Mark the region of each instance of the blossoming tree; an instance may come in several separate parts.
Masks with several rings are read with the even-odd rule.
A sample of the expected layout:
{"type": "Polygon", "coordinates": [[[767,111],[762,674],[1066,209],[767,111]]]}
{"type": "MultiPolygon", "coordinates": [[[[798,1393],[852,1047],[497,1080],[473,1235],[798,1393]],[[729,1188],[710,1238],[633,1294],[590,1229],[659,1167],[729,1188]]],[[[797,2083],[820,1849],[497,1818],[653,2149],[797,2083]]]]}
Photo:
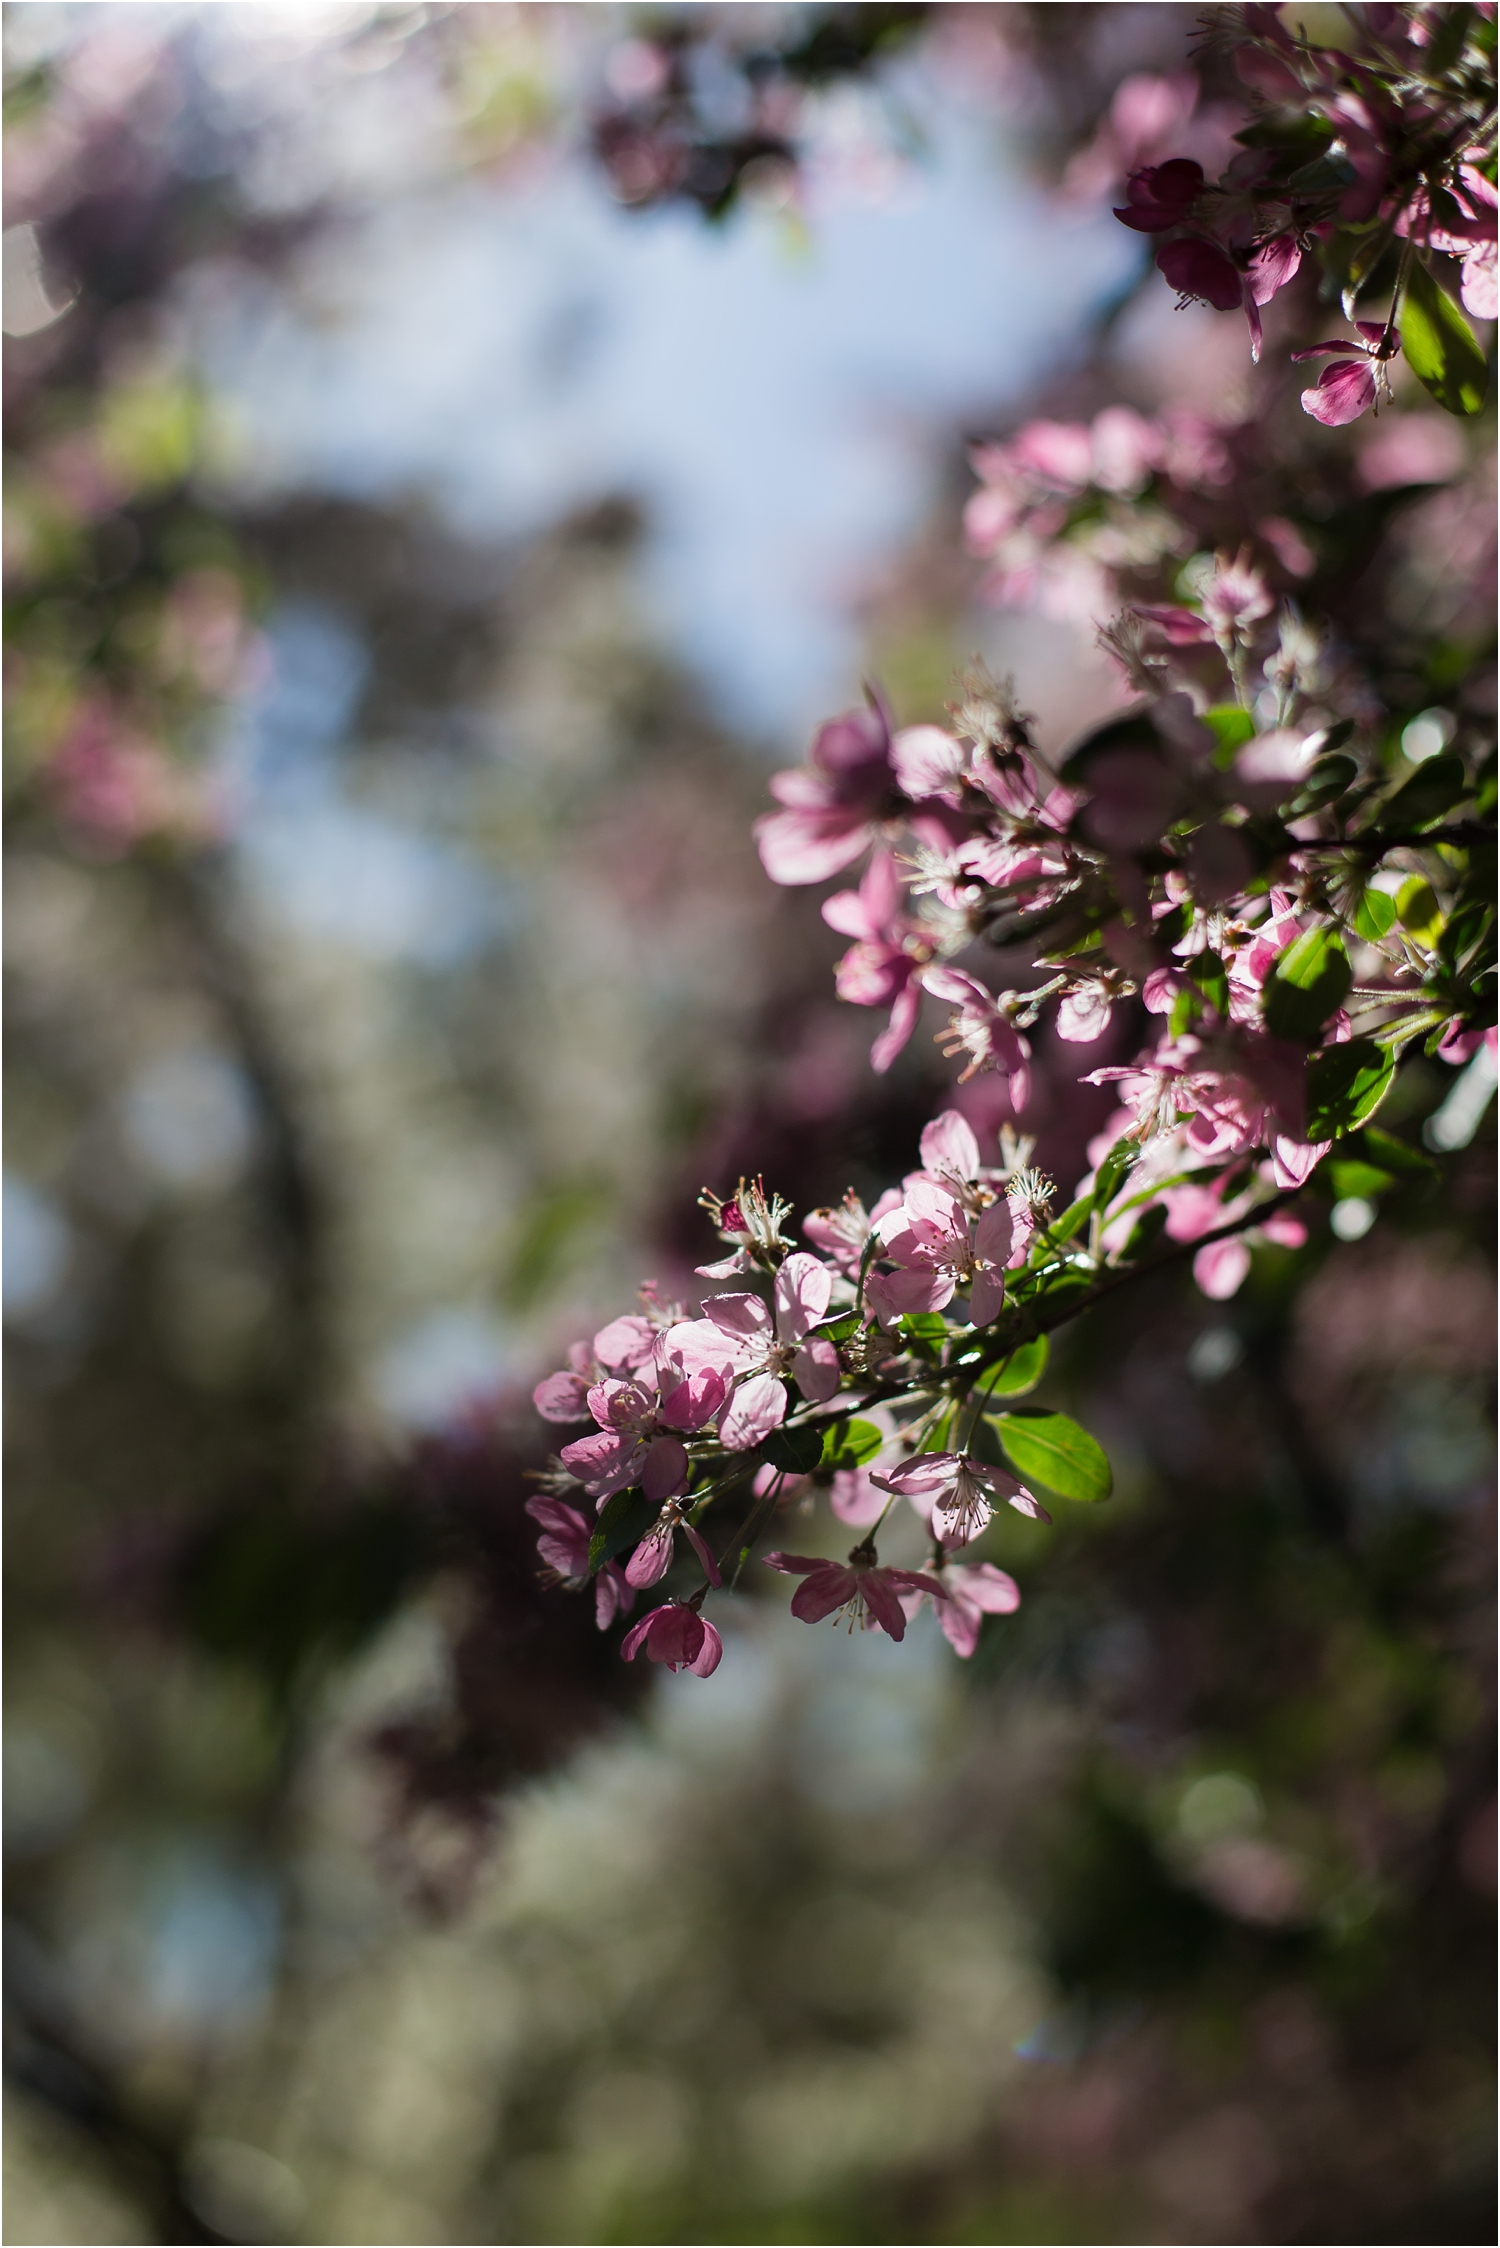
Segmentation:
{"type": "MultiPolygon", "coordinates": [[[[916,1166],[867,1210],[855,1196],[801,1218],[757,1177],[703,1201],[728,1254],[700,1266],[701,1304],[662,1301],[653,1287],[536,1389],[543,1417],[573,1427],[532,1502],[545,1560],[566,1583],[594,1584],[600,1628],[650,1594],[621,1651],[708,1677],[722,1654],[707,1596],[733,1590],[753,1558],[800,1580],[791,1609],[809,1623],[837,1614],[898,1639],[925,1603],[961,1655],[1020,1592],[975,1546],[1000,1507],[1045,1523],[1048,1499],[1089,1504],[1109,1497],[1112,1471],[1097,1441],[1070,1417],[1030,1405],[1055,1331],[1162,1264],[1185,1258],[1207,1297],[1233,1296],[1258,1242],[1302,1243],[1324,1167],[1378,1191],[1427,1159],[1376,1119],[1405,1062],[1420,1052],[1457,1066],[1494,1041],[1493,746],[1476,717],[1417,740],[1380,650],[1333,598],[1317,605],[1315,559],[1295,519],[1297,462],[1277,403],[1259,427],[1109,406],[1088,425],[1040,421],[977,451],[965,532],[1003,603],[1106,603],[1101,635],[1130,700],[1078,742],[1051,742],[983,666],[965,676],[946,725],[901,725],[878,688],[818,730],[804,766],[777,775],[755,838],[768,876],[788,886],[859,877],[824,900],[823,919],[852,941],[835,974],[843,1000],[890,1011],[870,1061],[888,1071],[932,997],[949,1012],[938,1038],[965,1078],[997,1072],[1024,1127],[1033,1033],[1048,1021],[1063,1044],[1093,1044],[1120,1010],[1145,1033],[1134,1058],[1079,1074],[1119,1098],[1071,1192],[1032,1166],[1033,1142],[1008,1123],[988,1148],[954,1107],[922,1132],[916,1166]],[[814,1491],[858,1537],[842,1563],[782,1550],[777,1515],[814,1491]],[[915,1509],[931,1536],[923,1569],[882,1565],[880,1527],[900,1507],[915,1509]],[[1026,964],[1000,989],[984,973],[987,948],[1026,964]]],[[[1327,36],[1292,10],[1219,10],[1210,34],[1233,57],[1248,111],[1219,180],[1186,155],[1135,165],[1115,216],[1155,242],[1154,263],[1179,296],[1246,315],[1253,358],[1264,350],[1262,310],[1313,260],[1357,333],[1291,352],[1330,361],[1300,404],[1328,427],[1380,408],[1398,355],[1448,414],[1483,410],[1489,370],[1468,319],[1495,316],[1494,10],[1477,7],[1368,7],[1327,36]]]]}

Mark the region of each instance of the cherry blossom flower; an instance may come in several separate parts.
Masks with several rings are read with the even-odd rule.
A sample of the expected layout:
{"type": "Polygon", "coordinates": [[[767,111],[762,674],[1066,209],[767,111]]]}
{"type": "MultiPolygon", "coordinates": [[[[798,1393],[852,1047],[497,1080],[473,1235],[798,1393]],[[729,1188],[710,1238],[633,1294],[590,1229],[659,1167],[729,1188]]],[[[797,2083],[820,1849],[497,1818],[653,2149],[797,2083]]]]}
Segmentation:
{"type": "MultiPolygon", "coordinates": [[[[943,1568],[941,1582],[947,1597],[943,1602],[931,1601],[941,1628],[957,1654],[967,1660],[976,1651],[985,1614],[1013,1614],[1021,1604],[1020,1589],[1008,1573],[988,1563],[976,1564],[949,1563],[943,1568]]],[[[909,1618],[914,1618],[920,1607],[931,1599],[926,1592],[904,1594],[903,1605],[909,1618]]]]}
{"type": "Polygon", "coordinates": [[[947,1031],[937,1035],[945,1053],[951,1057],[961,1050],[971,1057],[958,1082],[966,1082],[980,1070],[993,1069],[1008,1077],[1012,1105],[1018,1112],[1026,1106],[1030,1083],[1030,1045],[1017,1030],[993,993],[970,974],[951,967],[928,968],[922,979],[924,988],[954,1008],[947,1031]]]}
{"type": "Polygon", "coordinates": [[[643,1648],[649,1660],[664,1664],[675,1673],[685,1668],[705,1679],[718,1667],[722,1654],[722,1640],[715,1627],[700,1615],[691,1603],[673,1602],[652,1610],[630,1629],[620,1646],[625,1660],[634,1660],[643,1648]]]}
{"type": "Polygon", "coordinates": [[[1263,340],[1260,310],[1295,275],[1301,263],[1301,250],[1292,235],[1283,233],[1249,247],[1231,248],[1198,236],[1189,236],[1164,244],[1156,253],[1155,263],[1178,294],[1180,302],[1202,301],[1219,310],[1243,309],[1250,332],[1252,360],[1258,361],[1263,340]]]}
{"type": "Polygon", "coordinates": [[[971,1232],[969,1215],[957,1194],[918,1173],[907,1185],[902,1204],[880,1221],[877,1231],[882,1255],[901,1268],[893,1274],[871,1273],[866,1282],[866,1299],[884,1326],[905,1314],[941,1310],[962,1287],[969,1295],[971,1324],[982,1327],[996,1316],[1004,1300],[1004,1270],[1012,1245],[1011,1213],[1000,1201],[982,1211],[971,1232]]]}
{"type": "Polygon", "coordinates": [[[875,1222],[900,1204],[901,1194],[893,1188],[885,1191],[877,1201],[873,1212],[866,1212],[863,1202],[850,1190],[839,1205],[833,1208],[825,1207],[808,1213],[803,1220],[803,1231],[807,1237],[842,1274],[851,1279],[856,1277],[875,1222]]]}
{"type": "Polygon", "coordinates": [[[1002,1174],[995,1168],[982,1166],[978,1143],[968,1121],[956,1110],[946,1110],[924,1127],[919,1143],[921,1170],[908,1175],[903,1185],[909,1187],[921,1178],[949,1190],[971,1214],[977,1215],[998,1199],[998,1187],[1002,1174]]]}
{"type": "Polygon", "coordinates": [[[761,816],[754,829],[762,863],[772,880],[789,886],[823,881],[857,859],[900,805],[891,759],[890,727],[884,711],[873,704],[846,712],[822,726],[814,738],[806,767],[779,772],[771,778],[771,792],[785,809],[761,816]]]}
{"type": "Polygon", "coordinates": [[[832,1396],[840,1384],[839,1354],[832,1343],[808,1332],[827,1315],[834,1276],[828,1266],[804,1251],[788,1256],[775,1279],[772,1308],[750,1293],[723,1294],[705,1299],[703,1323],[715,1326],[738,1380],[733,1399],[720,1423],[720,1439],[728,1450],[747,1450],[783,1421],[788,1403],[782,1377],[790,1375],[808,1400],[819,1403],[832,1396]]]}
{"type": "MultiPolygon", "coordinates": [[[[581,1512],[555,1497],[535,1496],[526,1502],[526,1512],[543,1527],[536,1546],[541,1559],[569,1589],[581,1589],[590,1579],[589,1555],[591,1527],[581,1512]]],[[[628,1613],[634,1603],[635,1591],[614,1562],[605,1563],[593,1577],[597,1628],[604,1631],[619,1613],[628,1613]]]]}
{"type": "Polygon", "coordinates": [[[699,1195],[699,1204],[710,1212],[722,1239],[734,1245],[732,1256],[695,1268],[700,1277],[725,1278],[746,1272],[774,1270],[792,1245],[781,1229],[792,1208],[780,1195],[767,1195],[761,1177],[750,1180],[741,1179],[733,1197],[722,1199],[706,1189],[699,1195]]]}
{"type": "Polygon", "coordinates": [[[1290,354],[1298,362],[1332,354],[1339,355],[1322,372],[1316,385],[1302,392],[1301,403],[1305,412],[1326,426],[1342,426],[1357,419],[1377,402],[1382,384],[1388,389],[1384,365],[1399,349],[1394,333],[1381,323],[1356,321],[1360,339],[1335,339],[1315,344],[1290,354]]]}
{"type": "Polygon", "coordinates": [[[644,1589],[660,1581],[671,1564],[675,1548],[675,1532],[682,1529],[698,1558],[711,1585],[718,1587],[722,1580],[717,1562],[703,1537],[683,1516],[681,1506],[669,1502],[650,1532],[637,1546],[625,1568],[625,1581],[633,1587],[644,1589]]]}
{"type": "Polygon", "coordinates": [[[918,1512],[931,1520],[935,1532],[946,1544],[963,1545],[971,1542],[988,1524],[998,1504],[1005,1503],[1032,1519],[1050,1523],[1051,1518],[1030,1491],[1006,1473],[961,1453],[924,1453],[886,1474],[872,1473],[872,1481],[880,1488],[909,1499],[918,1512]]]}
{"type": "Polygon", "coordinates": [[[594,1337],[592,1346],[580,1342],[569,1347],[569,1369],[544,1377],[533,1390],[533,1402],[541,1417],[557,1423],[575,1423],[591,1417],[587,1394],[601,1379],[633,1377],[652,1357],[657,1330],[648,1318],[629,1313],[610,1323],[594,1337]]]}
{"type": "Polygon", "coordinates": [[[1114,216],[1129,228],[1144,232],[1162,232],[1185,221],[1206,184],[1202,165],[1188,159],[1173,159],[1163,163],[1142,167],[1131,174],[1126,183],[1126,207],[1115,207],[1114,216]]]}
{"type": "Polygon", "coordinates": [[[879,1629],[898,1642],[904,1638],[907,1620],[901,1596],[914,1590],[928,1593],[936,1601],[948,1598],[937,1579],[915,1571],[881,1567],[868,1541],[852,1550],[846,1563],[773,1551],[764,1555],[765,1564],[783,1574],[799,1575],[806,1579],[791,1599],[791,1613],[800,1620],[814,1624],[835,1613],[848,1611],[851,1627],[858,1621],[865,1629],[879,1629]]]}
{"type": "MultiPolygon", "coordinates": [[[[720,1411],[729,1393],[728,1367],[711,1363],[690,1369],[661,1356],[658,1344],[657,1395],[637,1381],[608,1379],[591,1387],[587,1404],[601,1432],[563,1447],[560,1457],[596,1500],[639,1483],[648,1497],[663,1502],[682,1488],[688,1472],[688,1452],[672,1430],[690,1432],[703,1428],[720,1411]]],[[[681,1327],[670,1330],[666,1341],[682,1333],[681,1327]]]]}
{"type": "Polygon", "coordinates": [[[917,937],[917,926],[900,911],[905,899],[893,853],[876,851],[857,891],[839,892],[824,902],[821,915],[831,927],[858,940],[840,960],[834,973],[838,996],[856,1005],[891,1005],[890,1024],[871,1047],[872,1068],[883,1074],[908,1042],[921,1011],[921,969],[932,948],[919,941],[913,950],[908,940],[917,937]]]}

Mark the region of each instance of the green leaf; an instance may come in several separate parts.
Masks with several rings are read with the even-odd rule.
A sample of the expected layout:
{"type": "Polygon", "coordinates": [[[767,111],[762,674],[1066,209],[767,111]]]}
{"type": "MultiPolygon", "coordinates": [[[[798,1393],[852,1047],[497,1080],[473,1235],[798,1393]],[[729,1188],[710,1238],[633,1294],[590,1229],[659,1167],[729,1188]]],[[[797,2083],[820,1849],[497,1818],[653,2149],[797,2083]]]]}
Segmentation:
{"type": "Polygon", "coordinates": [[[1114,1144],[1098,1167],[1092,1200],[1096,1211],[1104,1211],[1127,1179],[1137,1160],[1140,1152],[1138,1145],[1125,1137],[1114,1144]]]}
{"type": "Polygon", "coordinates": [[[848,1422],[836,1421],[826,1426],[821,1455],[818,1465],[821,1470],[846,1471],[861,1466],[878,1452],[884,1440],[881,1430],[869,1421],[855,1419],[848,1422]]]}
{"type": "Polygon", "coordinates": [[[1184,989],[1175,996],[1169,1018],[1169,1036],[1174,1039],[1183,1036],[1188,1031],[1199,1010],[1199,1002],[1191,991],[1184,989]]]}
{"type": "Polygon", "coordinates": [[[824,1339],[837,1343],[848,1339],[861,1328],[862,1322],[858,1314],[849,1311],[819,1323],[809,1331],[824,1339]]]}
{"type": "Polygon", "coordinates": [[[1429,883],[1420,875],[1412,875],[1403,885],[1396,898],[1396,916],[1403,929],[1418,940],[1430,945],[1435,941],[1442,921],[1441,907],[1429,883]]]}
{"type": "Polygon", "coordinates": [[[985,1370],[973,1386],[972,1396],[1020,1396],[1028,1393],[1037,1386],[1045,1370],[1049,1355],[1049,1339],[1044,1335],[1035,1338],[985,1370]]]}
{"type": "Polygon", "coordinates": [[[1283,952],[1264,988],[1264,1016],[1267,1028],[1274,1036],[1306,1044],[1312,1043],[1329,1017],[1339,1007],[1352,982],[1352,971],[1338,931],[1324,926],[1307,931],[1283,952]]]}
{"type": "Polygon", "coordinates": [[[1313,1058],[1307,1072],[1306,1132],[1310,1141],[1333,1140],[1350,1132],[1372,1115],[1388,1092],[1395,1076],[1395,1055],[1366,1037],[1330,1047],[1313,1058]]]}
{"type": "Polygon", "coordinates": [[[1253,717],[1237,704],[1225,704],[1211,707],[1201,714],[1201,721],[1213,734],[1215,742],[1213,761],[1218,770],[1226,770],[1232,767],[1236,751],[1254,737],[1255,727],[1253,717]]]}
{"type": "Polygon", "coordinates": [[[1119,1254],[1117,1261],[1126,1264],[1134,1263],[1149,1252],[1161,1234],[1169,1213],[1164,1204],[1156,1203],[1144,1210],[1119,1254]]]}
{"type": "Polygon", "coordinates": [[[1093,1275],[1072,1269],[1067,1269],[1042,1281],[1027,1298],[1029,1308],[1045,1310],[1050,1323],[1058,1324],[1072,1315],[1069,1305],[1075,1300],[1085,1297],[1093,1284],[1093,1275]]]}
{"type": "Polygon", "coordinates": [[[1368,942],[1377,942],[1389,933],[1396,920],[1396,906],[1394,898],[1382,891],[1367,888],[1363,892],[1351,918],[1354,931],[1368,942]]]}
{"type": "Polygon", "coordinates": [[[1291,800],[1289,810],[1293,816],[1301,817],[1333,801],[1345,793],[1358,776],[1358,767],[1355,760],[1346,756],[1325,754],[1319,758],[1308,774],[1302,787],[1291,800]]]}
{"type": "Polygon", "coordinates": [[[1423,263],[1415,261],[1410,269],[1399,322],[1403,351],[1417,377],[1446,411],[1461,415],[1480,413],[1484,405],[1488,386],[1488,365],[1465,318],[1423,263]]]}
{"type": "Polygon", "coordinates": [[[1107,1458],[1095,1440],[1070,1417],[1056,1413],[1028,1412],[1008,1414],[997,1419],[998,1438],[1012,1466],[1024,1479],[1039,1481],[1048,1489],[1071,1499],[1091,1502],[1106,1499],[1112,1488],[1112,1476],[1107,1458]]]}
{"type": "Polygon", "coordinates": [[[1467,774],[1461,758],[1449,755],[1441,755],[1423,762],[1379,812],[1379,827],[1400,829],[1425,827],[1439,820],[1464,794],[1468,785],[1467,774]]]}
{"type": "Polygon", "coordinates": [[[947,1323],[939,1312],[903,1315],[898,1323],[899,1332],[921,1350],[928,1353],[934,1353],[940,1350],[947,1337],[947,1323]]]}
{"type": "Polygon", "coordinates": [[[1437,1167],[1426,1154],[1378,1127],[1368,1126],[1361,1136],[1365,1152],[1370,1158],[1388,1171],[1400,1174],[1427,1177],[1437,1176],[1437,1167]]]}
{"type": "Polygon", "coordinates": [[[1495,907],[1481,899],[1469,899],[1452,913],[1438,941],[1438,950],[1445,963],[1452,969],[1457,969],[1482,940],[1495,918],[1495,907]]]}
{"type": "Polygon", "coordinates": [[[812,1472],[820,1463],[824,1447],[824,1432],[820,1425],[803,1424],[795,1427],[784,1426],[772,1431],[762,1444],[761,1457],[770,1465],[786,1473],[805,1474],[812,1472]]]}
{"type": "Polygon", "coordinates": [[[1360,1160],[1332,1160],[1319,1175],[1328,1181],[1336,1199],[1358,1198],[1371,1199],[1395,1183],[1390,1173],[1360,1160]]]}
{"type": "Polygon", "coordinates": [[[1202,993],[1205,1000],[1223,1020],[1227,1020],[1229,1013],[1229,994],[1227,976],[1223,961],[1216,951],[1206,950],[1187,961],[1187,975],[1202,993]]]}
{"type": "Polygon", "coordinates": [[[589,1564],[594,1572],[629,1546],[634,1546],[647,1534],[661,1512],[661,1502],[648,1499],[641,1489],[634,1487],[611,1495],[601,1511],[590,1541],[589,1564]]]}
{"type": "Polygon", "coordinates": [[[1047,1239],[1055,1245],[1065,1242],[1078,1232],[1087,1221],[1094,1207],[1094,1197],[1090,1195],[1079,1199],[1062,1212],[1045,1230],[1047,1239]]]}

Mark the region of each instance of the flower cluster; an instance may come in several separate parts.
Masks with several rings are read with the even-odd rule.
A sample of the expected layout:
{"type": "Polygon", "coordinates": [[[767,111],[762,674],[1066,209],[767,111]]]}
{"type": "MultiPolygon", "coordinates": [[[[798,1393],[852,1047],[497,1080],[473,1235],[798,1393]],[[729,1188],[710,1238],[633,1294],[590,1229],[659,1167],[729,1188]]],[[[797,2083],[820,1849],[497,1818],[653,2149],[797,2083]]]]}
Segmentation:
{"type": "Polygon", "coordinates": [[[1440,404],[1457,413],[1479,412],[1486,394],[1484,358],[1443,281],[1451,274],[1466,312],[1485,321],[1497,315],[1494,56],[1494,8],[1376,6],[1340,12],[1336,34],[1310,30],[1289,11],[1256,4],[1225,12],[1226,31],[1255,112],[1232,160],[1213,184],[1195,158],[1179,156],[1133,169],[1115,215],[1123,224],[1157,240],[1154,262],[1181,299],[1245,313],[1254,359],[1262,348],[1261,310],[1315,253],[1351,321],[1362,299],[1390,299],[1382,320],[1355,320],[1357,338],[1314,343],[1293,359],[1331,355],[1331,363],[1301,398],[1305,411],[1329,426],[1348,423],[1388,394],[1387,365],[1400,350],[1440,404]]]}
{"type": "MultiPolygon", "coordinates": [[[[843,1000],[887,1013],[870,1059],[889,1071],[929,1010],[962,1082],[988,1072],[1024,1122],[1038,1065],[1111,1087],[1119,1107],[1088,1145],[1089,1169],[1063,1205],[1009,1121],[989,1149],[955,1108],[921,1133],[919,1166],[868,1208],[853,1194],[800,1220],[757,1179],[702,1198],[729,1253],[697,1269],[712,1288],[695,1308],[644,1297],[537,1387],[544,1416],[593,1428],[564,1444],[534,1505],[544,1562],[569,1583],[593,1582],[601,1628],[658,1583],[671,1595],[630,1628],[621,1651],[708,1676],[722,1651],[704,1603],[739,1579],[780,1518],[825,1498],[832,1521],[862,1534],[844,1559],[771,1547],[764,1565],[799,1580],[791,1612],[809,1623],[837,1616],[899,1640],[924,1605],[963,1656],[1021,1592],[982,1547],[1001,1511],[1048,1526],[1048,1500],[1096,1501],[1111,1488],[1105,1454],[1067,1414],[1023,1403],[1044,1375],[1050,1333],[1138,1274],[1181,1259],[1211,1300],[1235,1294],[1259,1244],[1294,1252],[1307,1240],[1321,1168],[1331,1156],[1375,1187],[1425,1159],[1371,1122],[1411,1054],[1457,1064],[1495,1036],[1494,746],[1478,705],[1400,720],[1401,673],[1318,605],[1320,569],[1264,431],[1112,405],[1088,423],[1033,421],[1007,443],[980,446],[965,531],[999,601],[1109,619],[1100,635],[1133,699],[1078,741],[1043,744],[1010,685],[975,667],[939,724],[901,725],[879,690],[817,730],[804,765],[777,774],[755,836],[767,875],[780,884],[836,883],[822,918],[850,943],[834,973],[843,1000]],[[880,1561],[893,1509],[902,1535],[927,1539],[920,1568],[880,1561]]],[[[1398,343],[1441,404],[1471,411],[1462,317],[1435,276],[1433,257],[1462,256],[1464,301],[1476,312],[1494,259],[1487,55],[1491,10],[1362,10],[1356,54],[1314,45],[1268,8],[1226,16],[1259,109],[1217,186],[1186,156],[1137,167],[1118,216],[1158,241],[1157,264],[1184,294],[1244,310],[1258,351],[1261,309],[1314,251],[1355,301],[1390,267],[1391,316],[1299,356],[1332,356],[1309,410],[1332,423],[1372,400],[1398,343]]]]}

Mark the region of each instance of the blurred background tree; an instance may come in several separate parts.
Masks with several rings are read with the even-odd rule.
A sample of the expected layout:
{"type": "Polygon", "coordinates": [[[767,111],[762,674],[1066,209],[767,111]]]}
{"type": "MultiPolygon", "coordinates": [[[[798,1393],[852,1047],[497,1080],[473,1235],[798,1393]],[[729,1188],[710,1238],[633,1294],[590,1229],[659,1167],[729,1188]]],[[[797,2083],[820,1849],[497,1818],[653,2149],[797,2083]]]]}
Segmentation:
{"type": "MultiPolygon", "coordinates": [[[[1106,1516],[997,1549],[1026,1592],[962,1677],[935,1631],[845,1643],[751,1607],[707,1689],[637,1680],[580,1605],[538,1583],[521,1477],[543,1454],[529,1382],[647,1271],[680,1288],[709,1245],[692,1198],[756,1167],[804,1208],[899,1173],[947,1081],[926,1039],[876,1082],[813,903],[765,883],[748,839],[766,777],[868,666],[908,720],[940,716],[953,671],[978,648],[1062,744],[1121,696],[1093,642],[1088,569],[1125,567],[1106,511],[1068,531],[1083,568],[1040,612],[996,605],[960,552],[966,440],[1120,403],[1234,426],[1248,457],[1291,377],[1251,379],[1236,321],[1172,307],[1106,209],[1124,171],[1155,154],[1221,154],[1238,113],[1226,67],[1179,7],[131,9],[22,3],[7,14],[8,1136],[5,1201],[12,1501],[6,1750],[11,2233],[24,2240],[1475,2240],[1489,2237],[1491,1112],[1437,1063],[1407,1073],[1392,1125],[1427,1156],[1388,1189],[1351,1176],[1304,1251],[1264,1249],[1232,1307],[1164,1274],[1056,1352],[1050,1390],[1108,1437],[1120,1488],[1106,1516]]],[[[1264,505],[1374,667],[1397,758],[1492,721],[1490,426],[1460,431],[1411,388],[1382,419],[1263,464],[1264,505]]],[[[1085,1166],[1075,1054],[1038,1055],[1039,1160],[1066,1182],[1085,1166]]]]}

